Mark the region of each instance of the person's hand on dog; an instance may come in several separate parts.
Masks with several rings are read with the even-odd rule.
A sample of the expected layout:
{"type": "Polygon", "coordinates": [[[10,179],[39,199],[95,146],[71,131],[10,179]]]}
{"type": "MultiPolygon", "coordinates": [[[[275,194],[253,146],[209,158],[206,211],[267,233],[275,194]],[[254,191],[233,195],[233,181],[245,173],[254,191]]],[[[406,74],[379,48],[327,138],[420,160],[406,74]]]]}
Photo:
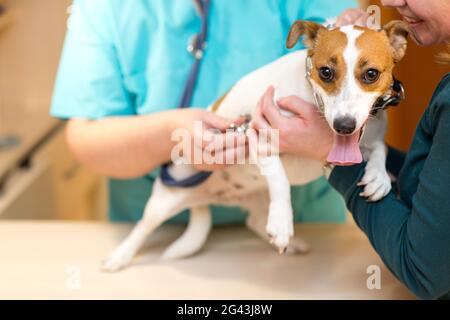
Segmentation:
{"type": "MultiPolygon", "coordinates": [[[[213,171],[222,169],[228,165],[235,163],[235,159],[242,156],[242,154],[246,155],[246,136],[233,132],[226,132],[230,125],[233,121],[224,118],[206,110],[191,108],[192,109],[176,110],[179,114],[175,118],[173,129],[186,129],[190,132],[189,137],[191,140],[185,144],[191,146],[189,161],[192,163],[197,170],[206,171],[213,171]],[[201,159],[195,158],[196,153],[202,155],[201,159]],[[210,161],[205,161],[207,157],[210,161]],[[212,164],[210,160],[215,160],[212,164]]],[[[182,150],[185,157],[188,150],[182,150]]]]}
{"type": "Polygon", "coordinates": [[[369,14],[365,11],[361,9],[347,9],[337,18],[336,22],[336,26],[339,27],[347,25],[356,25],[362,27],[366,27],[369,16],[369,14]]]}
{"type": "Polygon", "coordinates": [[[252,122],[252,127],[258,131],[264,129],[268,130],[272,129],[279,129],[279,148],[281,153],[286,152],[308,157],[325,162],[333,142],[333,136],[332,131],[322,115],[314,105],[308,103],[296,96],[290,96],[280,99],[275,105],[274,98],[274,87],[269,87],[258,103],[252,122]],[[291,112],[295,115],[289,118],[280,114],[280,108],[291,112]]]}

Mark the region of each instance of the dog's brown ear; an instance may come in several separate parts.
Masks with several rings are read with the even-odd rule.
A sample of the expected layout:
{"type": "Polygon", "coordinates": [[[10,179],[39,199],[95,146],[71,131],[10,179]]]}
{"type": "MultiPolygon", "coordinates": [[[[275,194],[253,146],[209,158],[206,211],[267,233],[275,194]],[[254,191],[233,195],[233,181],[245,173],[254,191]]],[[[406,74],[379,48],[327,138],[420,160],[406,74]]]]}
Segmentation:
{"type": "Polygon", "coordinates": [[[383,30],[386,34],[388,36],[393,53],[394,60],[397,64],[404,56],[406,52],[407,46],[407,38],[410,32],[409,26],[404,21],[395,20],[390,22],[383,27],[383,30]]]}
{"type": "Polygon", "coordinates": [[[286,44],[287,48],[291,49],[296,45],[299,40],[301,36],[305,36],[304,44],[309,48],[312,48],[319,32],[321,29],[326,30],[326,28],[321,25],[314,22],[298,20],[292,26],[290,30],[288,35],[286,44]]]}

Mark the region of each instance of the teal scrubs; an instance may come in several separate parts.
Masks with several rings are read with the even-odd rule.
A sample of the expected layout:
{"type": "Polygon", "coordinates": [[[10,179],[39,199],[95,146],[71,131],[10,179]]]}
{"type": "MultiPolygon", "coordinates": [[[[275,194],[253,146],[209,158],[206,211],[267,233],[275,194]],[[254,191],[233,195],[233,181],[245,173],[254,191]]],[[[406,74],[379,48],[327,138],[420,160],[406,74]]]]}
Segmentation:
{"type": "MultiPolygon", "coordinates": [[[[186,49],[189,39],[200,30],[201,21],[191,0],[75,0],[73,6],[55,88],[51,112],[53,116],[63,119],[77,118],[96,119],[113,116],[132,116],[153,113],[174,108],[178,105],[193,59],[186,49]]],[[[234,83],[244,75],[288,53],[284,44],[291,25],[297,18],[322,22],[328,17],[336,16],[349,7],[356,7],[356,1],[350,0],[242,0],[238,1],[222,0],[212,0],[208,43],[192,104],[197,107],[206,107],[230,89],[234,83]]],[[[344,221],[346,211],[342,199],[323,178],[307,186],[292,188],[292,198],[297,220],[308,221],[344,221]]],[[[109,218],[114,221],[134,221],[140,219],[145,204],[151,193],[153,181],[159,172],[155,171],[139,179],[125,180],[109,179],[109,218]]],[[[242,221],[244,216],[238,208],[214,208],[213,213],[215,223],[226,223],[242,221]]],[[[177,218],[185,220],[184,213],[177,218]]]]}

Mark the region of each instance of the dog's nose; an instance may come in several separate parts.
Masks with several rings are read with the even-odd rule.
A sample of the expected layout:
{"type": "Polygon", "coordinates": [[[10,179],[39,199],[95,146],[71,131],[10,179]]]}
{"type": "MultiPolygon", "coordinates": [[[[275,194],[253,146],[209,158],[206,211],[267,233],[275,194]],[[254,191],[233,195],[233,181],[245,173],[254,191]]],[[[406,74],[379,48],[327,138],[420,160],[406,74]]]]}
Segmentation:
{"type": "Polygon", "coordinates": [[[356,121],[354,118],[350,117],[339,117],[341,118],[336,118],[333,123],[333,126],[337,133],[341,134],[346,135],[353,133],[356,127],[356,121]]]}

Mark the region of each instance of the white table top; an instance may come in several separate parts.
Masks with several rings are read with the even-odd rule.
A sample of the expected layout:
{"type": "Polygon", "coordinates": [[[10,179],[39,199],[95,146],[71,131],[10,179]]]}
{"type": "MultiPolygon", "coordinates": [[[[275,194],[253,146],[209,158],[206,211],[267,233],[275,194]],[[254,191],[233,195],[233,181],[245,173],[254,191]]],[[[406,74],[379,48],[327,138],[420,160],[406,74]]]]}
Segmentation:
{"type": "Polygon", "coordinates": [[[304,225],[296,227],[296,235],[300,234],[311,244],[313,251],[305,256],[280,256],[270,246],[243,227],[219,227],[214,229],[204,250],[193,258],[172,262],[163,262],[159,260],[162,250],[182,232],[183,228],[178,226],[164,226],[148,239],[146,247],[136,259],[132,267],[116,274],[104,274],[99,269],[100,260],[130,231],[131,225],[113,225],[105,223],[45,222],[18,222],[0,221],[0,299],[24,298],[57,299],[262,299],[410,299],[414,297],[393,276],[383,265],[365,237],[354,225],[304,225]],[[368,290],[366,283],[368,276],[366,269],[371,265],[381,266],[381,290],[368,290]]]}

